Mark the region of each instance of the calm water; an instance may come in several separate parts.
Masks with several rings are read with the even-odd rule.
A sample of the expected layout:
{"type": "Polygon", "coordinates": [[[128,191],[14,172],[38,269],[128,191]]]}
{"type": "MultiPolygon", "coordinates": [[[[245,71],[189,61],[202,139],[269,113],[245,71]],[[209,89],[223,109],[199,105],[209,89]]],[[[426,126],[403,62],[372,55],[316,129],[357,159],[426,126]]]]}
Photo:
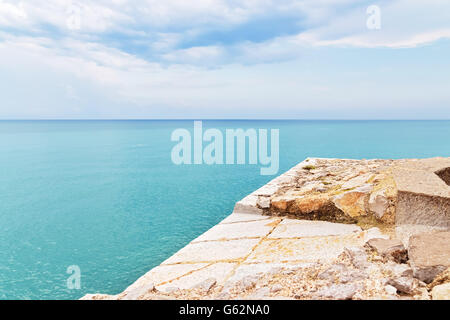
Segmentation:
{"type": "MultiPolygon", "coordinates": [[[[193,121],[46,121],[26,122],[2,121],[0,128],[0,299],[76,299],[87,293],[101,292],[115,294],[232,212],[233,203],[273,178],[259,175],[259,166],[174,166],[170,159],[171,148],[170,133],[177,128],[193,129],[193,121]],[[82,290],[67,290],[66,285],[66,268],[71,265],[79,265],[82,275],[82,290]]],[[[450,156],[450,122],[440,121],[383,122],[319,121],[204,121],[204,127],[227,128],[280,128],[280,174],[308,156],[356,158],[389,158],[450,156]]]]}

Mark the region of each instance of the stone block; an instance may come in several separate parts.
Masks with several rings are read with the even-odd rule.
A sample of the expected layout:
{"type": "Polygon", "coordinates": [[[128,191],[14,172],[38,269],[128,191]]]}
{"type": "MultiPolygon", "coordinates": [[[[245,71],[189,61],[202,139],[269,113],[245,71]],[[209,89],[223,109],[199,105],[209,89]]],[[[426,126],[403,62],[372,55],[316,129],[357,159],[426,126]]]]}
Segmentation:
{"type": "Polygon", "coordinates": [[[412,236],[409,241],[408,253],[411,267],[414,271],[414,276],[424,282],[428,283],[432,282],[437,275],[450,267],[450,232],[440,232],[423,234],[412,236]]]}
{"type": "Polygon", "coordinates": [[[318,260],[329,260],[338,257],[343,251],[345,247],[354,246],[362,246],[364,237],[362,233],[354,233],[348,235],[324,237],[296,239],[268,239],[263,241],[246,260],[247,263],[257,263],[270,262],[274,263],[295,261],[300,262],[314,262],[318,260]]]}
{"type": "Polygon", "coordinates": [[[348,191],[333,198],[333,201],[337,208],[338,208],[344,212],[349,216],[355,218],[366,215],[366,211],[365,204],[368,194],[363,192],[355,191],[348,191]]]}
{"type": "Polygon", "coordinates": [[[367,245],[381,256],[390,259],[399,263],[406,263],[407,259],[407,251],[403,244],[400,240],[380,239],[372,239],[367,242],[367,245]]]}
{"type": "Polygon", "coordinates": [[[432,299],[435,300],[450,300],[450,283],[446,283],[446,284],[439,285],[433,288],[432,293],[432,299]]]}
{"type": "Polygon", "coordinates": [[[284,219],[269,236],[270,239],[285,238],[319,237],[320,236],[332,236],[350,234],[356,232],[360,232],[361,228],[355,225],[334,223],[323,221],[295,220],[297,219],[284,219]]]}
{"type": "Polygon", "coordinates": [[[389,205],[389,201],[386,195],[385,190],[381,189],[372,193],[369,198],[369,210],[374,213],[377,218],[380,219],[387,213],[388,213],[389,205]]]}
{"type": "Polygon", "coordinates": [[[393,169],[393,175],[398,191],[398,198],[396,212],[396,221],[397,225],[406,224],[412,224],[434,226],[450,228],[450,188],[438,173],[443,172],[450,167],[450,158],[432,158],[434,159],[410,160],[402,162],[393,169]]]}

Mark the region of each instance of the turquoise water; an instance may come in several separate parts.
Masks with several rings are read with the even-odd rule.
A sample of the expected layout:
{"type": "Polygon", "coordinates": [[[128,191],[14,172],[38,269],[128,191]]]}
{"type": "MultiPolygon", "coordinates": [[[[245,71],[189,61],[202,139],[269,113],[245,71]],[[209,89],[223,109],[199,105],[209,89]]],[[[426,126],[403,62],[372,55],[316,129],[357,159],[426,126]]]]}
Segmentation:
{"type": "MultiPolygon", "coordinates": [[[[274,177],[259,175],[259,166],[242,165],[188,166],[176,166],[171,162],[170,153],[174,143],[170,141],[171,132],[178,127],[192,129],[193,121],[1,121],[0,129],[0,299],[76,299],[87,293],[118,293],[147,271],[160,263],[190,241],[231,213],[234,203],[274,177]],[[81,267],[81,290],[66,289],[67,269],[71,264],[81,267]]],[[[450,156],[450,121],[441,121],[204,121],[204,128],[274,128],[280,130],[280,174],[308,156],[355,158],[389,158],[450,156]]]]}

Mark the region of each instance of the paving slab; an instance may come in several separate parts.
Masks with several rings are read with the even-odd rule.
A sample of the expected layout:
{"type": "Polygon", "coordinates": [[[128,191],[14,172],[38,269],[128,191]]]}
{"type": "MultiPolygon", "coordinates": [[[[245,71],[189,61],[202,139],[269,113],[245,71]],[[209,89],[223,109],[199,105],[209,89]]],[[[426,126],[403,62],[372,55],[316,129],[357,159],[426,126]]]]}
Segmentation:
{"type": "Polygon", "coordinates": [[[419,194],[425,194],[430,196],[445,197],[450,197],[450,189],[448,185],[433,171],[418,170],[407,169],[403,167],[398,167],[393,170],[393,174],[398,190],[403,192],[407,192],[419,194]]]}
{"type": "Polygon", "coordinates": [[[240,222],[252,221],[261,220],[267,220],[273,217],[269,216],[265,216],[257,214],[249,213],[233,213],[223,220],[220,224],[226,224],[240,222]]]}
{"type": "Polygon", "coordinates": [[[213,241],[191,243],[176,253],[170,258],[163,262],[163,265],[182,263],[217,262],[223,262],[234,261],[242,259],[251,253],[252,249],[257,245],[260,239],[239,239],[241,240],[213,241]]]}
{"type": "Polygon", "coordinates": [[[410,261],[409,261],[414,273],[415,277],[427,283],[432,282],[437,275],[450,267],[450,232],[435,232],[435,233],[419,234],[411,237],[409,241],[408,253],[410,261]]]}
{"type": "Polygon", "coordinates": [[[268,239],[289,238],[314,237],[323,236],[329,236],[349,234],[356,232],[360,232],[361,228],[355,225],[334,223],[323,221],[314,221],[290,219],[286,219],[281,222],[269,236],[268,239]]]}
{"type": "Polygon", "coordinates": [[[158,266],[154,268],[141,277],[135,282],[131,285],[120,295],[122,299],[136,299],[140,296],[144,294],[148,291],[150,287],[166,282],[171,281],[189,273],[206,267],[208,264],[203,263],[199,264],[186,264],[162,266],[158,266]]]}
{"type": "Polygon", "coordinates": [[[245,264],[247,263],[240,264],[238,268],[234,271],[232,275],[228,280],[228,282],[232,283],[240,280],[248,276],[254,276],[260,274],[265,274],[273,272],[274,274],[278,273],[282,268],[287,269],[296,269],[308,267],[312,265],[312,263],[297,263],[257,263],[245,264]]]}
{"type": "Polygon", "coordinates": [[[335,258],[341,254],[346,247],[361,246],[364,244],[364,232],[347,235],[313,238],[291,239],[268,239],[263,241],[246,260],[247,263],[280,262],[296,261],[303,262],[313,262],[319,260],[327,260],[335,258]]]}
{"type": "Polygon", "coordinates": [[[194,243],[204,241],[209,241],[226,240],[244,238],[261,238],[268,235],[274,228],[281,219],[272,219],[259,221],[245,222],[229,224],[220,224],[215,226],[191,242],[194,243]]]}
{"type": "Polygon", "coordinates": [[[171,287],[183,289],[189,289],[208,279],[214,278],[216,280],[216,284],[219,285],[223,284],[225,280],[231,273],[237,265],[236,263],[214,263],[205,268],[198,270],[169,283],[156,287],[157,290],[162,291],[166,289],[171,287]]]}
{"type": "Polygon", "coordinates": [[[425,171],[434,172],[438,171],[444,168],[450,167],[450,158],[446,157],[434,157],[436,158],[416,159],[406,159],[399,161],[399,167],[412,170],[421,170],[425,171]]]}

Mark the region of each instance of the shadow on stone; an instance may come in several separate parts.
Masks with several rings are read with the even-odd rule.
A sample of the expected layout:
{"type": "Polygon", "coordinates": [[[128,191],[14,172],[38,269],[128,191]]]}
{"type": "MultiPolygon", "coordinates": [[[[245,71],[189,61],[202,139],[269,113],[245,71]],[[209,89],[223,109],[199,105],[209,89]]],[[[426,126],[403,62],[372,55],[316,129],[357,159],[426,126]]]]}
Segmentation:
{"type": "Polygon", "coordinates": [[[435,172],[446,184],[450,186],[450,167],[446,168],[445,168],[436,172],[435,172]]]}
{"type": "Polygon", "coordinates": [[[338,223],[343,223],[352,224],[357,222],[357,220],[347,215],[332,202],[327,200],[325,203],[321,204],[321,206],[312,210],[304,210],[295,205],[295,201],[292,205],[290,204],[286,210],[280,210],[280,208],[271,207],[267,214],[277,216],[286,216],[292,218],[303,220],[322,221],[326,221],[338,223]]]}

